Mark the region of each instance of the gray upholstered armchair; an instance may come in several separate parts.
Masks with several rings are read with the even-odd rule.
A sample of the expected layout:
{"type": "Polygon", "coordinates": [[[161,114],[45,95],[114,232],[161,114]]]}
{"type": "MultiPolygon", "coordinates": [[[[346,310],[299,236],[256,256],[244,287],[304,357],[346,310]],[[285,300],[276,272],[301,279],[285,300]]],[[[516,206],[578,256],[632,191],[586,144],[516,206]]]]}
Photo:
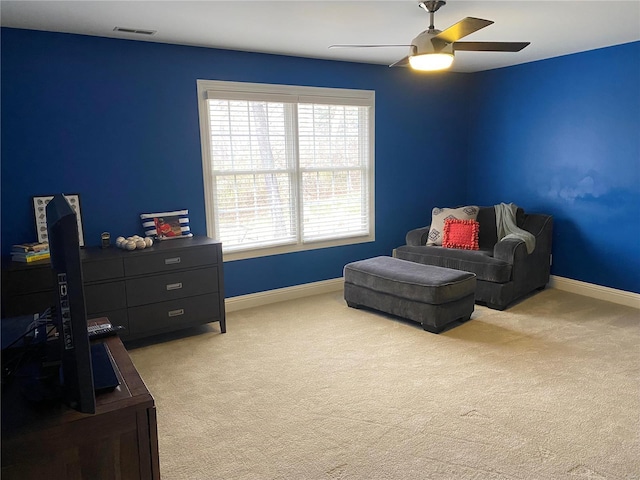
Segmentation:
{"type": "Polygon", "coordinates": [[[527,214],[519,207],[517,211],[516,222],[518,227],[535,235],[536,243],[534,251],[528,254],[524,241],[511,238],[505,238],[498,242],[495,208],[491,207],[480,207],[477,217],[479,225],[479,250],[466,250],[425,245],[431,226],[424,227],[409,231],[406,236],[406,245],[400,247],[395,250],[395,257],[423,264],[445,267],[477,274],[476,302],[501,311],[516,300],[536,290],[543,290],[549,280],[550,272],[553,218],[543,214],[527,214]]]}

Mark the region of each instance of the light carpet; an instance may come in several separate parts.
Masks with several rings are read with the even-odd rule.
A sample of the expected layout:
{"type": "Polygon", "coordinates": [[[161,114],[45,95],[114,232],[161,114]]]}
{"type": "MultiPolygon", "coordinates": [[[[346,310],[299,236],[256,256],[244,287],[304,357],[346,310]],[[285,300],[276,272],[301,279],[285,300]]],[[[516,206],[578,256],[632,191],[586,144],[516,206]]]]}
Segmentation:
{"type": "Polygon", "coordinates": [[[233,312],[227,316],[227,334],[220,334],[217,324],[204,326],[129,349],[135,364],[156,400],[158,423],[161,474],[163,479],[281,479],[320,480],[355,479],[568,479],[640,479],[640,314],[639,310],[548,288],[501,313],[478,305],[470,321],[437,335],[423,331],[419,325],[370,311],[348,308],[339,292],[233,312]]]}

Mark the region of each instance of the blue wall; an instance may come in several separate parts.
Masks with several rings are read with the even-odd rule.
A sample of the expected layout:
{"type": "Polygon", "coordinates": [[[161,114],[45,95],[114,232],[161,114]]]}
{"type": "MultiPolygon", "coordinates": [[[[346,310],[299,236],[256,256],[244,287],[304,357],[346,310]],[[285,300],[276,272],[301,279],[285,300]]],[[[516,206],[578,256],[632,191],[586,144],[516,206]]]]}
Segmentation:
{"type": "Polygon", "coordinates": [[[432,76],[408,74],[407,70],[370,65],[316,60],[3,28],[1,32],[2,104],[1,184],[2,218],[2,254],[7,254],[12,244],[36,239],[30,196],[60,192],[81,194],[86,244],[98,245],[101,231],[109,231],[114,236],[142,233],[138,214],[151,211],[189,208],[193,233],[206,234],[196,86],[196,79],[227,80],[376,90],[376,241],[372,243],[225,263],[225,282],[227,297],[340,277],[345,262],[377,255],[389,255],[394,247],[403,244],[406,230],[425,223],[434,204],[452,205],[464,202],[465,183],[446,180],[464,175],[467,147],[462,133],[467,127],[469,75],[447,74],[432,76]]]}
{"type": "Polygon", "coordinates": [[[470,203],[489,205],[503,201],[517,203],[529,211],[549,212],[555,217],[553,274],[640,294],[640,207],[640,42],[475,74],[421,75],[387,67],[40,32],[4,28],[1,32],[2,56],[1,232],[2,254],[14,243],[36,239],[30,197],[62,191],[81,194],[86,244],[98,245],[100,231],[110,231],[113,236],[140,233],[139,213],[189,207],[193,232],[206,234],[196,88],[196,79],[207,79],[368,89],[376,91],[376,241],[372,243],[225,263],[227,297],[339,277],[346,262],[377,255],[386,255],[403,242],[406,230],[428,223],[431,207],[470,203]]]}
{"type": "Polygon", "coordinates": [[[469,162],[467,201],[488,205],[504,201],[511,201],[529,210],[554,214],[553,274],[587,282],[640,293],[640,41],[628,44],[496,70],[474,74],[469,162]]]}

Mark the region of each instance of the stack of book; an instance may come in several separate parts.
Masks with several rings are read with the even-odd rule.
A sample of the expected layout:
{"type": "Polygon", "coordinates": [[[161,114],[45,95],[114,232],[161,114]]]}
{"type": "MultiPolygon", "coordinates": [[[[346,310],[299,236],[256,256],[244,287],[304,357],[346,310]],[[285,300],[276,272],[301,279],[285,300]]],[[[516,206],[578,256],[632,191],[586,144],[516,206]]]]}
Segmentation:
{"type": "Polygon", "coordinates": [[[28,243],[13,245],[11,255],[12,260],[18,262],[29,263],[42,260],[47,260],[50,258],[49,247],[48,243],[44,242],[34,242],[32,243],[28,243]]]}

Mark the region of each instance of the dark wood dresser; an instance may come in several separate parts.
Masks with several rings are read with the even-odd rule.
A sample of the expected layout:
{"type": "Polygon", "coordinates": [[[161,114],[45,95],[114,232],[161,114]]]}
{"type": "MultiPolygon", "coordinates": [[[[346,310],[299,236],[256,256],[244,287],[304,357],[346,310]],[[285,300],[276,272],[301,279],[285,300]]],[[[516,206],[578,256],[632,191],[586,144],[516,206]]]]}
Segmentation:
{"type": "MultiPolygon", "coordinates": [[[[196,237],[156,242],[152,247],[141,250],[125,251],[112,247],[104,249],[95,247],[81,249],[86,309],[88,318],[108,317],[112,324],[126,327],[120,336],[126,341],[211,322],[219,322],[221,332],[226,332],[222,251],[221,242],[205,237],[196,237]]],[[[52,275],[48,262],[30,265],[4,261],[2,273],[2,318],[41,312],[53,304],[52,275]]]]}

